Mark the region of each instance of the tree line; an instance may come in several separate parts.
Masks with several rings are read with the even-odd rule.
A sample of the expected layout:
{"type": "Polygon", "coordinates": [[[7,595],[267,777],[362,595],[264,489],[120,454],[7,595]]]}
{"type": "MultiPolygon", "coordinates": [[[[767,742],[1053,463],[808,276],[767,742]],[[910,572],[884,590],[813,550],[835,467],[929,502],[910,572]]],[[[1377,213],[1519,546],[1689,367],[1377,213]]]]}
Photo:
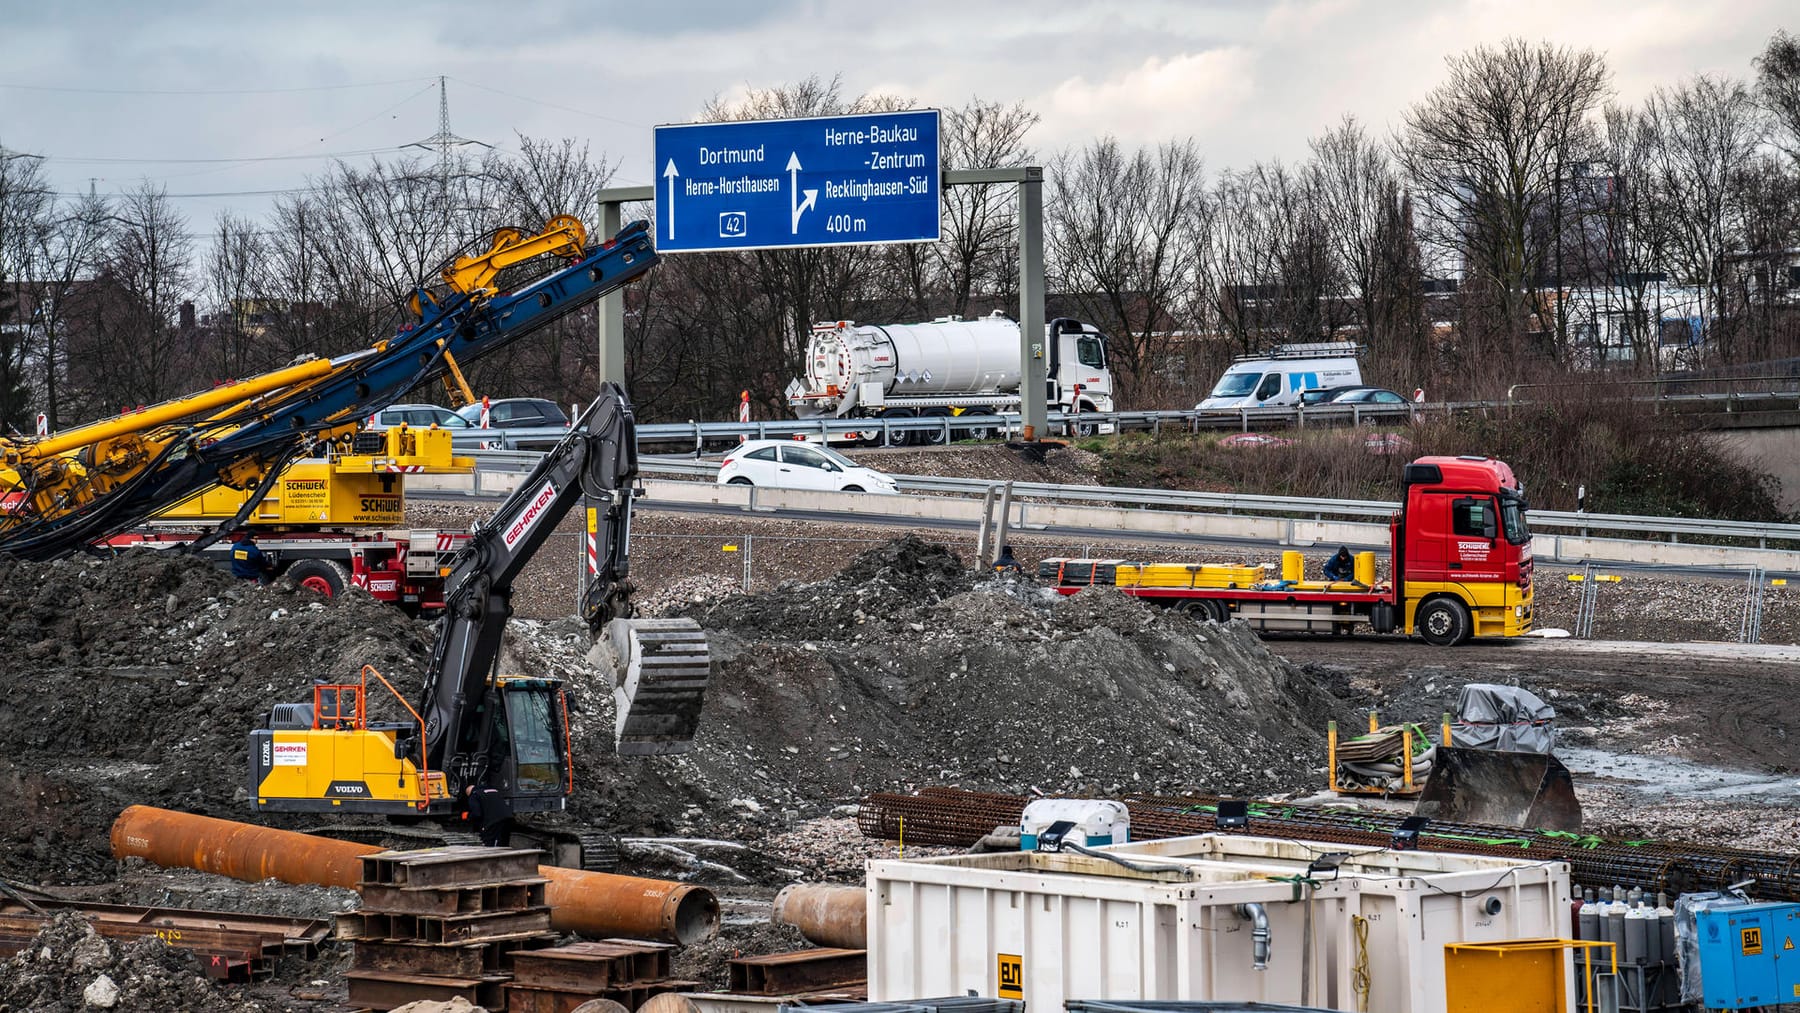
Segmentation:
{"type": "MultiPolygon", "coordinates": [[[[976,99],[942,112],[945,169],[1043,164],[1049,315],[1077,316],[1106,330],[1123,407],[1183,407],[1201,395],[1230,357],[1282,342],[1348,340],[1365,346],[1365,375],[1404,390],[1419,385],[1448,397],[1495,396],[1510,384],[1613,371],[1641,377],[1677,369],[1724,369],[1800,355],[1800,40],[1778,30],[1738,77],[1690,76],[1628,106],[1617,101],[1603,54],[1515,38],[1450,56],[1444,81],[1403,111],[1385,135],[1349,116],[1309,139],[1305,158],[1212,169],[1192,137],[1133,147],[1110,137],[1047,153],[1030,142],[1040,117],[1027,106],[976,99]]],[[[616,166],[581,142],[519,137],[516,152],[336,163],[256,220],[227,212],[201,227],[188,219],[163,189],[147,182],[119,196],[61,196],[48,184],[41,161],[0,149],[0,425],[26,430],[37,411],[63,426],[268,369],[304,354],[330,355],[369,345],[403,322],[399,304],[460,245],[503,224],[535,229],[557,214],[591,215],[616,166]]],[[[782,389],[800,370],[811,323],[828,319],[898,322],[1016,309],[1018,234],[1012,185],[946,187],[938,243],[670,256],[627,294],[628,374],[644,419],[725,418],[746,389],[762,414],[782,415],[782,389]]],[[[595,384],[594,316],[590,310],[481,362],[470,377],[482,393],[582,401],[595,384]]],[[[893,94],[845,95],[839,79],[815,77],[707,104],[699,119],[724,120],[877,112],[916,105],[893,94]]]]}

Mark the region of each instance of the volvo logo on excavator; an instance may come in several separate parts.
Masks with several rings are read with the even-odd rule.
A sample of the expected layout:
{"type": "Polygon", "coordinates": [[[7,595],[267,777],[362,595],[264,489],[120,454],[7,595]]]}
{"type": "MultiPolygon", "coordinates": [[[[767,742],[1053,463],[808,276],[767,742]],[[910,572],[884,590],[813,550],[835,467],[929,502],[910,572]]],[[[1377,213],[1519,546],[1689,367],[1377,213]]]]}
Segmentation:
{"type": "Polygon", "coordinates": [[[324,794],[328,797],[345,798],[370,798],[370,792],[365,783],[361,781],[337,781],[333,780],[328,786],[324,794]]]}

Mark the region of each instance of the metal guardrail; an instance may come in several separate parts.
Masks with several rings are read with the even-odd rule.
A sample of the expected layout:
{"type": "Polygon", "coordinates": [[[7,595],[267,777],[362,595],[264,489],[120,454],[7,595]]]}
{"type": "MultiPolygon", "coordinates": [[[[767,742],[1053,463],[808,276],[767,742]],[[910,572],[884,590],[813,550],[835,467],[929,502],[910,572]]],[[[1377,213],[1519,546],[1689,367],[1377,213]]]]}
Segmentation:
{"type": "MultiPolygon", "coordinates": [[[[1506,400],[1415,403],[1399,405],[1343,405],[1287,406],[1206,410],[1154,410],[1049,414],[1049,425],[1053,435],[1089,435],[1111,432],[1233,430],[1245,432],[1259,429],[1409,421],[1425,416],[1511,409],[1531,404],[1512,395],[1532,389],[1550,389],[1550,385],[1515,385],[1506,400]]],[[[947,416],[846,419],[830,418],[640,424],[637,431],[640,446],[675,445],[704,449],[706,445],[753,439],[824,438],[863,434],[871,444],[893,445],[895,434],[929,434],[931,443],[968,439],[1018,439],[1022,434],[1018,413],[947,416]]],[[[1800,410],[1799,389],[1696,394],[1666,393],[1636,400],[1673,405],[1715,404],[1726,414],[1757,410],[1800,410]]],[[[452,443],[459,452],[549,448],[568,432],[562,426],[456,431],[452,443]]],[[[1677,384],[1667,380],[1641,383],[1677,384]]]]}
{"type": "MultiPolygon", "coordinates": [[[[1011,489],[1014,499],[1102,504],[1149,509],[1173,509],[1199,513],[1256,514],[1327,519],[1384,520],[1400,509],[1400,502],[1291,497],[1015,482],[1011,489]]],[[[1710,519],[1531,510],[1526,518],[1533,531],[1561,531],[1586,536],[1597,531],[1664,534],[1669,542],[1679,543],[1682,537],[1754,542],[1761,549],[1773,542],[1800,543],[1800,524],[1779,524],[1710,519]]],[[[945,494],[970,498],[982,497],[1001,483],[980,479],[893,475],[902,492],[945,494]]],[[[639,458],[641,472],[708,480],[717,474],[717,463],[703,460],[648,456],[639,458]]],[[[478,470],[528,472],[540,456],[534,452],[476,452],[478,470]]]]}

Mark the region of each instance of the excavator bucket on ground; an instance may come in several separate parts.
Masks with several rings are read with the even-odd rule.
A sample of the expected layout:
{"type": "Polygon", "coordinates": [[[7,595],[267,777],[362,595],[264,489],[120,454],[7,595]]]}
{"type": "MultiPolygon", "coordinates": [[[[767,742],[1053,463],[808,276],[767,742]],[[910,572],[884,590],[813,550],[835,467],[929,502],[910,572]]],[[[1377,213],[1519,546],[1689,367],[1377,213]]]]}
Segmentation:
{"type": "Polygon", "coordinates": [[[1440,746],[1436,751],[1433,770],[1417,802],[1414,814],[1437,820],[1571,831],[1580,830],[1583,815],[1567,768],[1551,754],[1440,746]]]}
{"type": "Polygon", "coordinates": [[[615,679],[616,747],[620,755],[671,755],[688,752],[696,732],[711,671],[710,645],[696,622],[686,619],[616,619],[607,623],[589,658],[611,669],[615,679]]]}

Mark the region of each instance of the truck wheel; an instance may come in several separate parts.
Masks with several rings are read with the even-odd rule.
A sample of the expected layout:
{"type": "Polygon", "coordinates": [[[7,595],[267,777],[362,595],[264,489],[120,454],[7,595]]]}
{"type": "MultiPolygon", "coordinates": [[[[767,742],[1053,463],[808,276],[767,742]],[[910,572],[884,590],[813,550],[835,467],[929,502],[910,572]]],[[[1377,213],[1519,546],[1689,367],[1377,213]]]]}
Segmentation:
{"type": "MultiPolygon", "coordinates": [[[[946,441],[946,435],[943,429],[916,430],[913,435],[915,439],[920,445],[933,446],[943,445],[946,441]]],[[[943,419],[951,416],[948,408],[928,408],[919,413],[921,418],[943,419]]]]}
{"type": "Polygon", "coordinates": [[[327,598],[339,596],[350,584],[349,573],[343,565],[334,561],[315,559],[304,559],[292,563],[287,569],[286,574],[298,587],[315,592],[327,598]]]}
{"type": "MultiPolygon", "coordinates": [[[[988,441],[996,438],[999,431],[998,426],[988,422],[983,422],[965,430],[961,438],[974,441],[988,441]]],[[[985,417],[989,417],[993,414],[986,409],[979,408],[966,411],[961,418],[967,420],[980,422],[985,417]]]]}
{"type": "MultiPolygon", "coordinates": [[[[912,444],[923,434],[909,431],[893,431],[889,433],[888,445],[892,447],[904,447],[912,444]]],[[[887,408],[880,413],[880,417],[897,419],[914,417],[914,413],[911,409],[903,408],[887,408]]]]}
{"type": "Polygon", "coordinates": [[[1415,625],[1421,637],[1429,644],[1446,647],[1457,645],[1468,639],[1471,631],[1471,619],[1465,606],[1454,598],[1440,597],[1424,603],[1415,614],[1415,625]]]}

